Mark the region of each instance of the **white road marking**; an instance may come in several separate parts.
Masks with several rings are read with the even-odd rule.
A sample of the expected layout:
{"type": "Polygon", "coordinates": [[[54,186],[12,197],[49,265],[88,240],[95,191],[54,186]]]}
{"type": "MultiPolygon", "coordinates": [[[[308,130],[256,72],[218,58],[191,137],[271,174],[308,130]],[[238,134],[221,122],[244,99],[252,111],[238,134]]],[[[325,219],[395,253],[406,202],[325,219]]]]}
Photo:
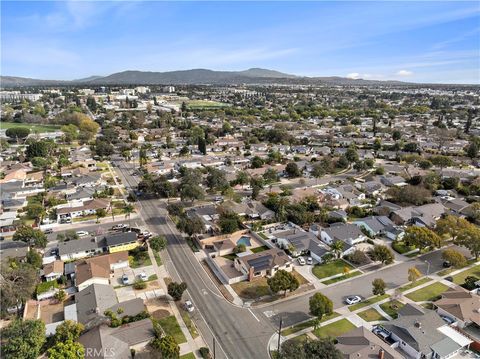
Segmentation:
{"type": "Polygon", "coordinates": [[[248,310],[257,321],[260,322],[260,321],[250,308],[248,308],[248,310]]]}

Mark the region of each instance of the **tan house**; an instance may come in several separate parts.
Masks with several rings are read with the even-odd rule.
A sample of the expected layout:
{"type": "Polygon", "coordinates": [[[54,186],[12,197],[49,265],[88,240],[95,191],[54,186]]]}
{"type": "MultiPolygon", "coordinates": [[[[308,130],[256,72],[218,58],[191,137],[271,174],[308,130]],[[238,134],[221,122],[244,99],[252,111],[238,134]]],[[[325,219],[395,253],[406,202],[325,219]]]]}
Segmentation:
{"type": "Polygon", "coordinates": [[[110,276],[115,269],[126,268],[129,266],[128,257],[128,251],[123,251],[106,255],[98,256],[81,261],[77,263],[75,271],[76,284],[79,291],[94,283],[99,284],[109,284],[110,276]]]}
{"type": "Polygon", "coordinates": [[[456,321],[458,327],[463,328],[468,325],[474,323],[480,327],[480,296],[472,293],[460,287],[450,288],[442,294],[442,298],[433,303],[437,308],[437,313],[443,316],[449,317],[456,321]]]}
{"type": "Polygon", "coordinates": [[[248,280],[250,281],[256,278],[274,276],[278,270],[284,270],[291,272],[293,268],[293,265],[289,258],[284,251],[276,248],[271,249],[256,253],[244,255],[238,254],[234,261],[234,267],[243,274],[248,276],[248,280]]]}
{"type": "Polygon", "coordinates": [[[64,262],[60,260],[56,260],[52,262],[44,265],[43,270],[46,281],[50,281],[55,280],[59,278],[63,275],[64,271],[64,262]]]}

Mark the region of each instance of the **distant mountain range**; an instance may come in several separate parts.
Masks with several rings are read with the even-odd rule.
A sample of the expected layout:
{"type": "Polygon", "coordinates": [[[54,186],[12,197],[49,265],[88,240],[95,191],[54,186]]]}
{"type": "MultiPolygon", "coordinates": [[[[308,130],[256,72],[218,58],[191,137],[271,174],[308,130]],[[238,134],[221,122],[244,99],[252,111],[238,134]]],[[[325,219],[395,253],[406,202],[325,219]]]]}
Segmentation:
{"type": "Polygon", "coordinates": [[[130,71],[125,71],[116,73],[106,76],[91,76],[86,78],[68,81],[45,80],[8,76],[0,76],[1,87],[51,86],[56,85],[156,85],[205,84],[225,85],[234,84],[306,84],[358,85],[393,84],[408,84],[408,83],[397,81],[377,81],[339,77],[303,77],[267,69],[255,68],[242,71],[217,71],[205,69],[198,69],[164,72],[130,71]]]}

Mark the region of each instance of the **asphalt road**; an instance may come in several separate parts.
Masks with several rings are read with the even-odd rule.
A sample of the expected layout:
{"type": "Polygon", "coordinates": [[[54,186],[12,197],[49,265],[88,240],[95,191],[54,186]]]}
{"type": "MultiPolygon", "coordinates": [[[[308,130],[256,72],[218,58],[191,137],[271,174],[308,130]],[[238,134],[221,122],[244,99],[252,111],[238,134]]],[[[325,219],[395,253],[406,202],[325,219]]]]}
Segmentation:
{"type": "MultiPolygon", "coordinates": [[[[194,320],[208,346],[213,349],[213,337],[216,342],[216,358],[236,358],[241,359],[260,358],[268,358],[267,347],[267,342],[275,330],[270,321],[258,319],[249,309],[236,307],[226,300],[209,277],[167,215],[164,202],[157,200],[142,200],[138,202],[141,216],[151,231],[165,236],[168,242],[167,250],[168,256],[162,255],[168,271],[175,281],[183,281],[187,283],[188,289],[187,295],[192,301],[196,308],[194,320]]],[[[123,162],[117,163],[116,168],[125,185],[134,188],[138,179],[130,174],[134,171],[131,166],[123,162]]]]}

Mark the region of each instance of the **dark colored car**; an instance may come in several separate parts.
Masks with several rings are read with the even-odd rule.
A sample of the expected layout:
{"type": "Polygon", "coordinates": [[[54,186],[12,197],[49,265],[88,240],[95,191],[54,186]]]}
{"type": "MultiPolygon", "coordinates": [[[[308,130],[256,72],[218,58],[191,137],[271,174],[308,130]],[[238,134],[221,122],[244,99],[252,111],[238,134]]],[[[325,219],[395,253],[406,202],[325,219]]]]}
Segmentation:
{"type": "Polygon", "coordinates": [[[449,268],[451,267],[451,263],[448,261],[444,261],[443,263],[443,267],[445,268],[449,268]]]}

